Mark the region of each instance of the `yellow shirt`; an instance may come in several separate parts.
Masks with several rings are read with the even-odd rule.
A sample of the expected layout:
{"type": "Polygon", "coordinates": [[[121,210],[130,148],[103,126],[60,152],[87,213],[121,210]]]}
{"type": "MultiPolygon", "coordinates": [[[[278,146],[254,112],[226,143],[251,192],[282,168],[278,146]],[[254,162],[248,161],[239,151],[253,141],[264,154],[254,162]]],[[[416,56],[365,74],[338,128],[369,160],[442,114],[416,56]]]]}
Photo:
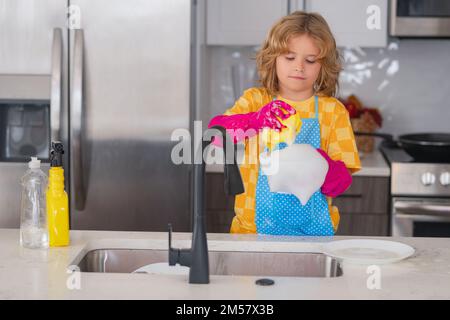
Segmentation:
{"type": "MultiPolygon", "coordinates": [[[[352,173],[360,169],[361,165],[348,113],[340,101],[333,97],[319,96],[319,119],[321,134],[321,148],[334,160],[342,160],[352,173]]],[[[255,136],[245,140],[245,156],[244,161],[240,166],[240,170],[245,189],[245,193],[235,196],[235,215],[231,227],[230,233],[256,233],[255,210],[256,186],[259,168],[258,159],[254,154],[259,154],[259,145],[254,141],[259,137],[255,136]]],[[[226,111],[224,115],[242,114],[256,111],[274,99],[265,88],[250,88],[239,98],[235,105],[226,111]]],[[[280,97],[276,98],[286,102],[296,109],[301,118],[311,118],[315,116],[314,95],[306,100],[300,101],[291,101],[280,97]]],[[[337,230],[339,222],[339,213],[336,207],[332,206],[331,198],[327,197],[333,229],[337,230]]]]}

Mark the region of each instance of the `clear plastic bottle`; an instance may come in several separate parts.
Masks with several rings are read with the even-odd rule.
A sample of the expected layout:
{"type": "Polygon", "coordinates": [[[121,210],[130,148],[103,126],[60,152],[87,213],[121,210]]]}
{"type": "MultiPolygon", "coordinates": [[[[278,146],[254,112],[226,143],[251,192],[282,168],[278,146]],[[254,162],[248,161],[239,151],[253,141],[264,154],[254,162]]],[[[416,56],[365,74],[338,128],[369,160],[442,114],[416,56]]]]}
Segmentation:
{"type": "Polygon", "coordinates": [[[21,211],[20,236],[20,242],[23,247],[30,248],[48,248],[49,243],[48,238],[46,202],[46,191],[48,180],[47,175],[40,169],[40,160],[33,156],[28,164],[29,168],[21,179],[22,188],[21,211]]]}

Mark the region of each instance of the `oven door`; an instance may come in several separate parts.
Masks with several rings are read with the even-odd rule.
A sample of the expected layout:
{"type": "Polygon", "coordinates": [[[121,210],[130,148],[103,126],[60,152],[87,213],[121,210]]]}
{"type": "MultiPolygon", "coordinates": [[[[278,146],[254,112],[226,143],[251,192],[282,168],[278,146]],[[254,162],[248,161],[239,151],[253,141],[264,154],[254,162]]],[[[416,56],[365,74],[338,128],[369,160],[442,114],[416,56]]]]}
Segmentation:
{"type": "Polygon", "coordinates": [[[415,198],[393,198],[392,205],[392,236],[421,237],[450,237],[450,198],[419,199],[415,198]]]}
{"type": "Polygon", "coordinates": [[[446,0],[391,0],[390,17],[390,35],[393,36],[418,37],[450,37],[450,1],[446,0]]]}

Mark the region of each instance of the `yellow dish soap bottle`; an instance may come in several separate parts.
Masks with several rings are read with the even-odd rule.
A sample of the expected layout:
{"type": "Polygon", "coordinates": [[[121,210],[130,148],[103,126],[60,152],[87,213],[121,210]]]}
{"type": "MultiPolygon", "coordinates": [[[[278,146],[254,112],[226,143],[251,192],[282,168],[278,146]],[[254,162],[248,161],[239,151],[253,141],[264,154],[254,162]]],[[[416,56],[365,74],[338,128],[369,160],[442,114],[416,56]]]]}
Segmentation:
{"type": "Polygon", "coordinates": [[[48,232],[49,236],[49,247],[65,246],[69,245],[69,211],[68,196],[64,188],[64,172],[62,164],[62,156],[64,153],[63,144],[60,142],[52,142],[51,158],[51,166],[49,172],[49,176],[48,187],[46,196],[48,232]]]}

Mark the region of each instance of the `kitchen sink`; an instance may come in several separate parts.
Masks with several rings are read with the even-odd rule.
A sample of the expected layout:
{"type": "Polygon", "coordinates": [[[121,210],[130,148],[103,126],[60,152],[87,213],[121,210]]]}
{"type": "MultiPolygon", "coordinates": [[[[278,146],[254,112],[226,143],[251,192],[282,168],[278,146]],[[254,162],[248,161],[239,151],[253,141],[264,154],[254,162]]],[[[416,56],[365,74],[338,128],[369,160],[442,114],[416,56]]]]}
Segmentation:
{"type": "MultiPolygon", "coordinates": [[[[342,270],[339,261],[322,253],[265,252],[229,251],[209,251],[210,275],[266,276],[309,277],[337,277],[342,275],[342,270]]],[[[144,266],[152,264],[168,263],[168,250],[144,249],[99,249],[89,251],[81,258],[80,262],[76,264],[82,272],[119,273],[131,273],[144,266]]]]}

